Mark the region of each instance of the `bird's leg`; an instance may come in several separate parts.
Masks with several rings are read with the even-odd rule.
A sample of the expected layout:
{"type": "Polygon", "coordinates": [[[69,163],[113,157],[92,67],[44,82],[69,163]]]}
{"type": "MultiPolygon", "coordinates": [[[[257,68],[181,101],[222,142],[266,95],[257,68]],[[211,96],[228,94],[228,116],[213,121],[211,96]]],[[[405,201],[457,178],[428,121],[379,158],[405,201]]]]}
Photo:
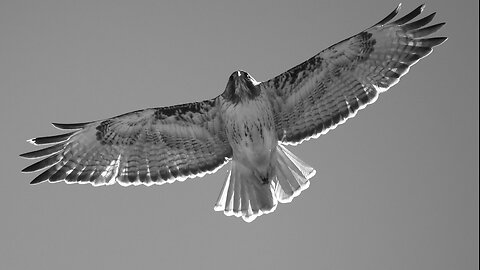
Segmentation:
{"type": "Polygon", "coordinates": [[[262,185],[265,185],[270,184],[271,181],[274,175],[274,168],[273,166],[269,166],[269,167],[265,172],[261,172],[258,170],[254,170],[254,175],[255,175],[257,179],[259,179],[262,185]]]}
{"type": "Polygon", "coordinates": [[[269,184],[269,180],[268,176],[264,176],[266,177],[261,178],[262,185],[266,185],[269,184]]]}

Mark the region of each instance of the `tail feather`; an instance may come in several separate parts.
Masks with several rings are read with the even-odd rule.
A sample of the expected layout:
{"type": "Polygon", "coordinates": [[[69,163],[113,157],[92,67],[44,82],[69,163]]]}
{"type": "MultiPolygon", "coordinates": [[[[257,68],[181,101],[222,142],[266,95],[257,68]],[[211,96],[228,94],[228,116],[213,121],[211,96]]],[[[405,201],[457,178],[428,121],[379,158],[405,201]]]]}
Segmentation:
{"type": "Polygon", "coordinates": [[[222,211],[228,216],[232,215],[243,218],[247,222],[251,222],[257,217],[263,214],[267,214],[276,210],[277,202],[286,203],[291,202],[293,198],[297,196],[310,185],[308,179],[315,175],[315,170],[310,166],[305,163],[284,147],[279,145],[276,150],[276,157],[272,164],[275,168],[275,174],[269,183],[265,184],[256,176],[252,170],[236,160],[232,160],[230,169],[214,209],[217,211],[222,211]]]}
{"type": "Polygon", "coordinates": [[[228,216],[235,215],[233,216],[241,217],[247,222],[251,222],[258,216],[272,212],[276,209],[277,201],[273,195],[273,184],[263,184],[256,178],[251,170],[240,163],[238,161],[232,160],[231,167],[229,171],[225,182],[214,209],[217,211],[222,211],[228,216]]]}
{"type": "Polygon", "coordinates": [[[316,171],[310,166],[301,160],[282,145],[277,146],[276,175],[273,181],[276,185],[275,192],[277,199],[282,203],[288,203],[292,201],[294,197],[298,196],[301,192],[309,187],[309,179],[315,175],[316,171]]]}

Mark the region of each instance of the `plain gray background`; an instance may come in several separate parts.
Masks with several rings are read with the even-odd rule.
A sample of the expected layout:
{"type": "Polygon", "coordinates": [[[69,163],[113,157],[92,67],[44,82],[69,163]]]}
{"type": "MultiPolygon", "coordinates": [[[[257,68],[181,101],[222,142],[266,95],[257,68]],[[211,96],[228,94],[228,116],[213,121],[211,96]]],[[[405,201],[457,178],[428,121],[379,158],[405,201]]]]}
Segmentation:
{"type": "MultiPolygon", "coordinates": [[[[89,185],[46,184],[34,186],[27,185],[36,174],[21,174],[20,170],[32,162],[17,157],[20,153],[37,149],[25,142],[30,137],[58,134],[49,122],[80,122],[100,119],[147,107],[165,106],[212,98],[223,91],[229,75],[237,69],[245,69],[259,81],[270,78],[299,63],[325,48],[376,23],[394,9],[398,2],[378,0],[342,1],[15,1],[0,0],[1,171],[0,192],[0,268],[7,269],[303,269],[478,269],[478,107],[478,2],[474,0],[452,1],[428,1],[425,13],[438,12],[435,22],[449,22],[437,35],[450,37],[448,41],[419,63],[397,85],[354,118],[320,138],[289,149],[318,170],[310,187],[290,204],[279,206],[274,214],[261,217],[251,224],[212,210],[225,177],[226,168],[203,178],[164,186],[124,188],[118,185],[96,188],[89,185]]],[[[416,8],[421,2],[404,0],[401,15],[416,8]]]]}

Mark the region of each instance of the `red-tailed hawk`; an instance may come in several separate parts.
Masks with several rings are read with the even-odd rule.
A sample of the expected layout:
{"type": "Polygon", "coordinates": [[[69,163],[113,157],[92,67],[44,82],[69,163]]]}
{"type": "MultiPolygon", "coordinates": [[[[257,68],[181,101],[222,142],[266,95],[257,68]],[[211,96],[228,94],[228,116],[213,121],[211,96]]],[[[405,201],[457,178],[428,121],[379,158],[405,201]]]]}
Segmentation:
{"type": "Polygon", "coordinates": [[[118,183],[124,186],[172,183],[214,172],[231,160],[227,178],[215,206],[215,210],[240,217],[249,222],[258,216],[274,211],[278,202],[287,203],[309,186],[309,179],[315,174],[315,170],[286,149],[283,145],[294,145],[311,138],[316,138],[352,117],[360,110],[377,99],[378,95],[397,83],[413,64],[430,53],[433,47],[445,41],[445,37],[426,38],[442,27],[444,23],[428,26],[436,13],[412,22],[423,10],[423,5],[403,17],[391,22],[398,12],[400,5],[383,20],[359,34],[344,40],[326,49],[299,65],[269,80],[259,83],[244,71],[236,71],[230,76],[224,92],[217,97],[209,100],[168,107],[146,109],[128,113],[105,120],[73,124],[52,124],[57,128],[71,132],[55,136],[34,138],[28,141],[36,145],[52,144],[46,148],[20,155],[26,158],[44,158],[36,163],[25,168],[22,172],[32,172],[44,169],[30,184],[45,182],[89,183],[95,186],[118,183]]]}

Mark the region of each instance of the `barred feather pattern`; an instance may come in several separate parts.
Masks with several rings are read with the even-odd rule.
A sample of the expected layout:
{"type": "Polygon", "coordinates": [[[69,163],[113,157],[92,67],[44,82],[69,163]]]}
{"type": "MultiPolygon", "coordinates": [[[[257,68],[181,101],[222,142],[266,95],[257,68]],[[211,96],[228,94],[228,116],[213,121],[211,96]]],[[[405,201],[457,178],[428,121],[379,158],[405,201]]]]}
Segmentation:
{"type": "Polygon", "coordinates": [[[30,142],[37,145],[54,144],[43,149],[20,155],[26,158],[44,158],[25,168],[22,172],[32,172],[46,169],[30,183],[35,184],[46,181],[53,182],[64,181],[68,183],[89,183],[96,186],[113,184],[117,182],[124,186],[161,184],[203,175],[214,172],[231,158],[232,151],[227,141],[218,112],[217,99],[162,108],[147,109],[129,113],[101,121],[77,124],[53,124],[57,128],[77,131],[59,135],[32,139],[30,142]]]}
{"type": "Polygon", "coordinates": [[[385,18],[370,28],[354,36],[332,46],[299,65],[276,77],[260,84],[263,91],[267,91],[275,113],[275,122],[278,138],[283,144],[297,144],[301,142],[324,134],[355,115],[357,111],[376,101],[378,94],[385,91],[397,83],[402,76],[408,72],[410,67],[420,59],[432,52],[432,48],[444,42],[447,38],[443,37],[425,38],[442,27],[445,23],[440,23],[425,27],[434,18],[435,13],[413,22],[411,21],[423,12],[424,5],[420,6],[408,14],[395,21],[389,22],[397,15],[400,5],[385,18]]]}

